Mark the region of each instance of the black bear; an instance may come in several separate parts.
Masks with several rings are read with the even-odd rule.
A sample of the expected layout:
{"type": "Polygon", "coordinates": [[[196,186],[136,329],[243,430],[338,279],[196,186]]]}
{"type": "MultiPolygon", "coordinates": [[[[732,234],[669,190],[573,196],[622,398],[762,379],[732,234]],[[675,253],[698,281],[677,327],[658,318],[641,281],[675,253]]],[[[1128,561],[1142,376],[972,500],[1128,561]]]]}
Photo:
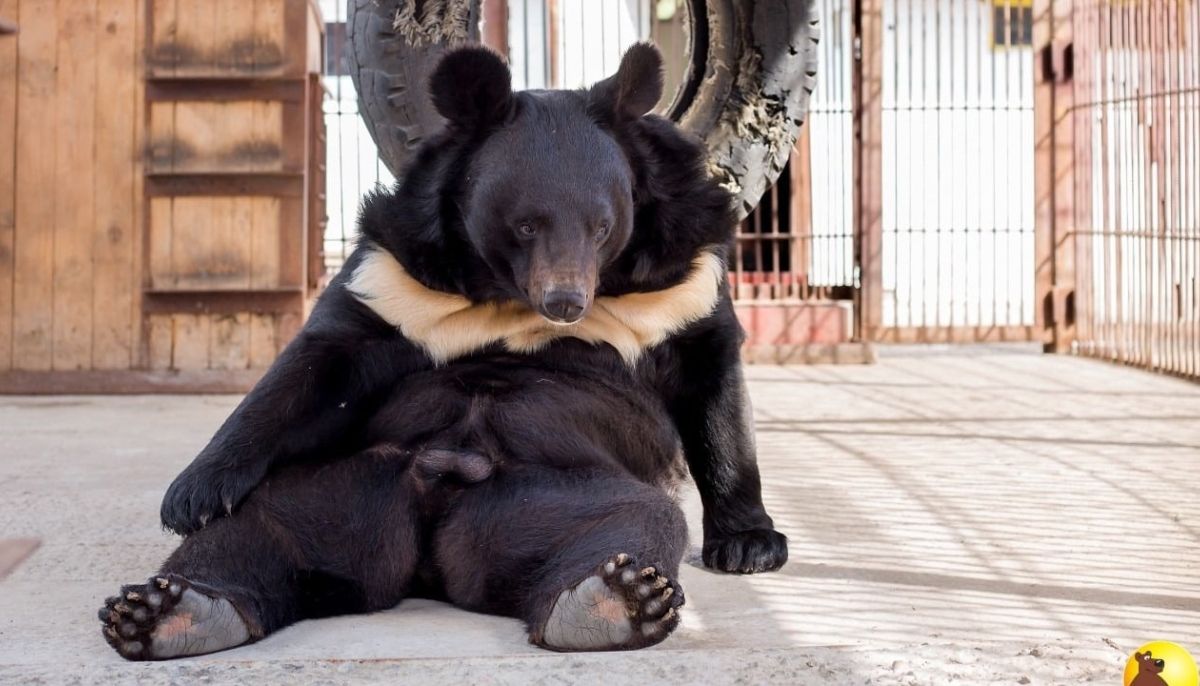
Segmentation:
{"type": "Polygon", "coordinates": [[[665,119],[648,113],[662,93],[661,58],[653,47],[639,44],[626,53],[616,74],[585,91],[512,91],[509,71],[499,57],[480,47],[449,52],[430,78],[430,93],[447,126],[425,142],[395,188],[369,195],[360,210],[361,244],[318,302],[306,326],[167,492],[162,507],[163,524],[187,537],[146,584],[126,586],[99,611],[105,638],[126,659],[160,659],[216,651],[252,641],[301,619],[389,608],[409,596],[436,597],[473,610],[521,618],[536,645],[559,650],[628,649],[659,643],[676,626],[684,596],[675,579],[688,536],[672,489],[689,470],[703,498],[704,564],[721,571],[747,573],[775,570],[787,560],[787,544],[764,509],[739,355],[742,334],[729,296],[725,264],[735,225],[730,196],[705,171],[702,146],[665,119]]]}
{"type": "Polygon", "coordinates": [[[1150,650],[1144,653],[1138,652],[1134,656],[1138,666],[1138,671],[1134,679],[1130,682],[1130,686],[1168,686],[1167,682],[1162,678],[1161,674],[1165,668],[1165,663],[1163,659],[1154,658],[1150,650]]]}

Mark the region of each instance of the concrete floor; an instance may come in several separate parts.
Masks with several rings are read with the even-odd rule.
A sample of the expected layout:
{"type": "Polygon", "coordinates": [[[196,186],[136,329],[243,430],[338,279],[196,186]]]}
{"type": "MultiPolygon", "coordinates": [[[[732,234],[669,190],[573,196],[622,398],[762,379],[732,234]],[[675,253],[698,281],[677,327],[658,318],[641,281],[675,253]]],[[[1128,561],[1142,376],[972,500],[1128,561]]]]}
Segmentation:
{"type": "MultiPolygon", "coordinates": [[[[1200,655],[1200,386],[1091,360],[1037,355],[1027,348],[978,347],[967,349],[905,348],[883,350],[876,366],[750,368],[767,504],[791,542],[792,561],[779,574],[725,577],[688,565],[680,576],[689,597],[681,629],[660,647],[635,653],[563,655],[534,650],[515,621],[466,613],[437,603],[413,600],[385,613],[301,623],[255,645],[200,659],[142,665],[125,664],[102,642],[94,609],[122,583],[145,579],[175,543],[156,524],[161,491],[235,405],[235,397],[0,398],[0,538],[39,536],[43,546],[0,584],[0,683],[337,683],[746,683],[1118,683],[1126,655],[1145,640],[1172,639],[1200,655]]],[[[695,522],[699,505],[689,493],[688,508],[695,522]]]]}

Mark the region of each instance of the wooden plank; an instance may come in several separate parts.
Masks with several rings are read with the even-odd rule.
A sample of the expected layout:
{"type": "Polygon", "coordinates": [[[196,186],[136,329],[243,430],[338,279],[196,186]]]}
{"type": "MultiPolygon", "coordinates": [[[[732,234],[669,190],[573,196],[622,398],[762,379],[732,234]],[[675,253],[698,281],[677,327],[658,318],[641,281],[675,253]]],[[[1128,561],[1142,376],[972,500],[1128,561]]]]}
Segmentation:
{"type": "Polygon", "coordinates": [[[250,143],[258,161],[254,169],[266,171],[278,171],[283,169],[283,103],[278,101],[262,100],[251,101],[252,119],[250,143]]]}
{"type": "MultiPolygon", "coordinates": [[[[16,225],[16,187],[17,61],[17,40],[0,40],[0,371],[12,369],[13,327],[13,306],[14,244],[16,225]]],[[[17,17],[18,0],[0,0],[0,17],[17,17]]]]}
{"type": "Polygon", "coordinates": [[[173,341],[173,322],[170,314],[152,315],[147,317],[148,341],[148,368],[154,370],[166,370],[171,368],[173,341]]]}
{"type": "MultiPolygon", "coordinates": [[[[224,138],[221,123],[215,115],[215,104],[207,102],[179,101],[174,103],[174,113],[172,135],[169,146],[173,172],[186,172],[209,171],[216,156],[215,149],[224,138]]],[[[152,108],[152,121],[156,113],[152,108]]]]}
{"type": "Polygon", "coordinates": [[[254,0],[253,38],[254,42],[254,73],[261,75],[282,73],[285,38],[284,33],[284,0],[254,0]]]}
{"type": "Polygon", "coordinates": [[[149,371],[139,370],[103,370],[68,372],[30,372],[22,371],[0,372],[0,395],[117,394],[246,393],[258,380],[266,369],[259,367],[245,370],[176,370],[158,369],[149,371]]]}
{"type": "Polygon", "coordinates": [[[149,208],[149,224],[147,233],[149,245],[149,287],[164,289],[174,287],[176,282],[175,270],[172,255],[174,245],[173,228],[173,199],[169,197],[148,198],[149,208]]]}
{"type": "MultiPolygon", "coordinates": [[[[249,100],[230,102],[192,101],[175,101],[173,130],[168,147],[173,163],[170,170],[176,173],[233,173],[251,171],[277,171],[281,169],[282,145],[282,126],[275,126],[273,131],[266,128],[282,118],[274,112],[281,109],[280,103],[268,103],[264,106],[249,100]]],[[[152,107],[152,121],[165,103],[156,102],[152,107]]],[[[156,167],[155,172],[163,171],[156,167]]]]}
{"type": "Polygon", "coordinates": [[[173,172],[176,152],[175,143],[175,102],[153,102],[148,105],[149,126],[148,157],[148,171],[152,173],[168,173],[173,172]]]}
{"type": "Polygon", "coordinates": [[[283,7],[283,37],[284,41],[281,66],[282,73],[289,76],[300,77],[306,73],[307,54],[305,45],[308,28],[309,14],[308,3],[300,0],[286,0],[283,7]]]}
{"type": "Polygon", "coordinates": [[[237,266],[237,270],[230,275],[229,285],[244,289],[249,288],[251,284],[251,275],[253,267],[252,249],[253,227],[256,198],[246,196],[225,198],[228,203],[229,218],[225,225],[227,231],[217,246],[218,254],[229,254],[237,266]]]}
{"type": "Polygon", "coordinates": [[[176,7],[175,58],[175,75],[184,77],[203,76],[212,76],[215,71],[215,57],[217,52],[216,35],[216,3],[210,1],[180,0],[176,7]]]}
{"type": "Polygon", "coordinates": [[[251,314],[249,320],[249,367],[254,368],[264,368],[270,366],[278,355],[279,349],[277,327],[277,317],[270,314],[251,314]]]}
{"type": "Polygon", "coordinates": [[[231,196],[303,197],[305,175],[294,173],[255,172],[253,173],[151,175],[146,181],[146,193],[151,197],[210,196],[216,195],[231,196]]]}
{"type": "Polygon", "coordinates": [[[53,280],[55,207],[54,193],[46,192],[57,183],[54,154],[47,144],[59,135],[56,125],[57,111],[56,82],[58,29],[55,0],[21,0],[18,22],[23,26],[17,46],[19,65],[17,95],[20,106],[17,110],[16,167],[22,171],[16,177],[16,214],[13,295],[13,369],[48,370],[51,366],[53,280]]]}
{"type": "Polygon", "coordinates": [[[272,197],[253,198],[253,214],[251,223],[250,270],[250,288],[272,288],[281,286],[280,271],[280,199],[272,197]]]}
{"type": "Polygon", "coordinates": [[[178,370],[199,370],[208,369],[211,320],[210,315],[172,315],[173,331],[171,368],[178,370]]]}
{"type": "Polygon", "coordinates": [[[99,369],[128,369],[133,361],[132,339],[135,322],[131,305],[136,284],[132,277],[134,236],[138,229],[134,188],[137,108],[136,31],[137,0],[99,0],[98,23],[104,30],[98,33],[96,73],[105,75],[105,95],[96,101],[95,222],[94,263],[92,367],[99,369]]]}
{"type": "Polygon", "coordinates": [[[301,313],[304,307],[303,294],[298,290],[241,290],[231,291],[209,290],[190,291],[149,291],[145,293],[144,309],[148,315],[174,313],[229,315],[244,313],[258,314],[301,313]]]}
{"type": "Polygon", "coordinates": [[[308,197],[306,226],[307,282],[306,286],[310,295],[314,295],[324,286],[327,279],[324,250],[324,235],[328,223],[326,199],[326,179],[327,135],[322,106],[324,95],[321,88],[321,76],[313,73],[310,77],[310,127],[308,132],[309,164],[306,186],[308,197]]]}
{"type": "Polygon", "coordinates": [[[214,73],[225,74],[239,74],[248,73],[253,70],[253,44],[247,35],[252,35],[252,27],[246,28],[253,20],[252,0],[208,0],[215,8],[214,43],[214,73]]]}
{"type": "Polygon", "coordinates": [[[212,244],[210,230],[213,218],[213,203],[210,197],[181,197],[173,200],[171,228],[171,266],[169,271],[172,286],[178,288],[205,288],[209,287],[208,270],[212,244]]]}
{"type": "Polygon", "coordinates": [[[176,0],[150,0],[149,8],[150,48],[148,52],[148,75],[175,77],[178,54],[176,0]]]}
{"type": "Polygon", "coordinates": [[[147,85],[147,98],[152,101],[215,101],[274,100],[300,103],[304,101],[306,80],[302,78],[230,78],[222,76],[201,78],[154,78],[147,85]]]}
{"type": "Polygon", "coordinates": [[[215,315],[211,317],[210,361],[208,366],[212,369],[244,369],[249,367],[250,343],[250,315],[245,313],[226,315],[215,315]]]}
{"type": "Polygon", "coordinates": [[[223,197],[182,197],[174,199],[173,230],[173,267],[176,289],[235,289],[249,287],[250,261],[250,232],[237,229],[237,222],[244,221],[246,207],[239,209],[238,201],[245,199],[223,197]]]}
{"type": "Polygon", "coordinates": [[[96,0],[79,0],[58,6],[58,67],[56,85],[59,101],[57,110],[55,143],[56,179],[52,193],[56,206],[54,245],[53,330],[53,369],[68,370],[91,368],[93,320],[92,299],[94,265],[92,253],[95,227],[95,146],[96,73],[95,64],[96,36],[96,0]]]}
{"type": "Polygon", "coordinates": [[[279,242],[279,287],[303,288],[305,267],[304,257],[305,219],[305,202],[299,198],[281,198],[280,203],[277,238],[279,242]]]}
{"type": "MultiPolygon", "coordinates": [[[[148,323],[142,312],[142,290],[149,282],[146,272],[146,248],[148,241],[148,203],[144,190],[146,156],[143,151],[147,148],[148,112],[145,96],[145,89],[147,65],[145,59],[134,59],[135,104],[133,166],[133,195],[135,206],[134,218],[135,224],[132,234],[132,263],[129,277],[132,283],[132,296],[130,304],[131,330],[131,367],[144,369],[148,364],[148,323]]],[[[135,33],[135,56],[144,54],[150,28],[148,4],[151,0],[136,0],[135,21],[139,24],[135,33]]]]}

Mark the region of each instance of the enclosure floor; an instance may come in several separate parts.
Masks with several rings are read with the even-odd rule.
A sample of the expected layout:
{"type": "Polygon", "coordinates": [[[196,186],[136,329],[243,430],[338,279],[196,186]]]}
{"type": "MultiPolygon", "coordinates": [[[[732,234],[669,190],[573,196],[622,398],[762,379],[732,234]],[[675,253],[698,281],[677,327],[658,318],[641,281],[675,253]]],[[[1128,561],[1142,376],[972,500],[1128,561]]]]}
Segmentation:
{"type": "MultiPolygon", "coordinates": [[[[200,659],[137,665],[122,662],[102,641],[94,611],[121,583],[143,580],[176,542],[156,524],[160,494],[237,402],[233,397],[0,398],[0,538],[38,537],[43,545],[0,584],[0,683],[214,682],[361,683],[790,683],[1118,683],[1125,656],[1142,642],[1166,638],[1200,653],[1200,386],[1086,359],[1042,356],[1026,348],[885,348],[875,366],[749,368],[766,502],[791,542],[791,561],[781,573],[742,577],[710,574],[690,563],[681,574],[688,601],[680,631],[658,648],[632,653],[557,655],[529,646],[517,621],[467,613],[439,603],[414,600],[380,614],[304,622],[251,646],[200,659]]],[[[700,508],[689,487],[687,505],[696,539],[700,508]]]]}

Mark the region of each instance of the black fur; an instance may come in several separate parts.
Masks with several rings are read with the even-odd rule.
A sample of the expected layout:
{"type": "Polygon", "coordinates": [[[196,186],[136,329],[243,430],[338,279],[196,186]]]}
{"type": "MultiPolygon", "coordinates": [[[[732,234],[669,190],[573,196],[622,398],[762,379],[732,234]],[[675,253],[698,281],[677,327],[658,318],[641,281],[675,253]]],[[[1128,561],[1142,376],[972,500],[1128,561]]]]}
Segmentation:
{"type": "Polygon", "coordinates": [[[704,500],[704,563],[727,572],[775,570],[787,560],[786,542],[764,510],[739,357],[742,334],[725,286],[715,312],[645,354],[633,369],[610,347],[561,338],[534,354],[507,353],[497,345],[440,367],[348,292],[345,284],[372,245],[386,249],[426,286],[483,301],[518,299],[537,309],[545,275],[591,285],[587,297],[664,289],[683,280],[694,257],[707,245],[727,250],[732,240],[731,197],[704,172],[702,147],[666,120],[645,113],[661,92],[660,60],[651,47],[631,49],[617,75],[589,91],[510,92],[496,88],[498,58],[478,48],[451,54],[433,76],[432,95],[452,125],[425,144],[396,188],[370,194],[360,212],[363,243],[323,294],[303,330],[165,495],[163,525],[188,537],[162,570],[222,591],[261,636],[301,618],[386,608],[417,592],[442,597],[471,609],[526,619],[535,638],[557,596],[613,554],[627,553],[674,577],[687,539],[682,515],[668,491],[682,475],[681,451],[704,500]]]}

